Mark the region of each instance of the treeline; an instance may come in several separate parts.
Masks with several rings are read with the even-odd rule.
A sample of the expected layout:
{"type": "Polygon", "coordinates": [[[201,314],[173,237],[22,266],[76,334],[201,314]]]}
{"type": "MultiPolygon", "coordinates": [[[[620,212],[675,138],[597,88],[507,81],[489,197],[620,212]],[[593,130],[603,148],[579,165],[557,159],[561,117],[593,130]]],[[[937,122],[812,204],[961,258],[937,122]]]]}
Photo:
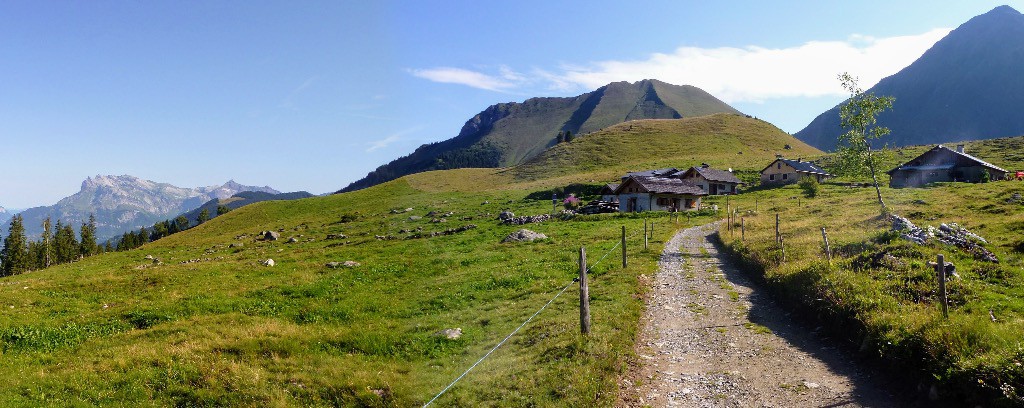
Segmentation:
{"type": "MultiPolygon", "coordinates": [[[[113,245],[108,241],[107,246],[112,245],[115,251],[125,251],[140,247],[145,244],[159,239],[188,229],[194,226],[185,215],[180,215],[173,220],[166,220],[155,223],[152,227],[148,229],[144,227],[136,231],[125,232],[113,245]]],[[[196,225],[200,225],[211,219],[208,209],[203,209],[198,216],[196,225]]],[[[224,215],[231,209],[223,205],[218,205],[217,210],[217,216],[224,215]]]]}
{"type": "MultiPolygon", "coordinates": [[[[43,233],[38,241],[29,241],[25,235],[24,222],[21,215],[16,215],[11,219],[9,232],[0,251],[0,277],[13,275],[75,261],[90,256],[106,252],[127,251],[172,234],[186,230],[193,226],[183,214],[172,220],[158,222],[148,229],[144,227],[136,231],[125,232],[120,238],[107,240],[103,245],[97,244],[95,215],[90,215],[89,220],[81,225],[77,237],[73,227],[58,220],[55,227],[48,216],[43,223],[43,233]]],[[[200,212],[196,226],[211,219],[208,209],[204,209],[200,212]]],[[[228,207],[221,205],[217,209],[217,215],[222,215],[230,211],[228,207]]]]}
{"type": "Polygon", "coordinates": [[[0,250],[0,276],[7,276],[46,268],[53,265],[67,263],[103,252],[107,249],[97,244],[95,218],[92,214],[87,222],[82,224],[77,237],[74,228],[69,224],[63,224],[59,219],[54,227],[48,216],[43,223],[43,233],[39,241],[30,241],[26,238],[22,215],[16,215],[11,219],[9,233],[3,242],[3,246],[0,250]]]}

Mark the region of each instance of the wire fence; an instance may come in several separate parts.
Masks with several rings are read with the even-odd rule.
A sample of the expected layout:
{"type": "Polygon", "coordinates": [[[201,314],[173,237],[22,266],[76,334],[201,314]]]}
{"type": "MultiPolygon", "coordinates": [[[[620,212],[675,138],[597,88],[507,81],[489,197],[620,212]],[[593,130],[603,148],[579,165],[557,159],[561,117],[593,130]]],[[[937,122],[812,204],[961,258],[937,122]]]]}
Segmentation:
{"type": "MultiPolygon", "coordinates": [[[[497,344],[430,400],[423,405],[424,408],[429,406],[453,387],[461,380],[465,377],[475,368],[490,356],[542,312],[567,290],[575,283],[579,281],[579,278],[575,278],[567,284],[533,314],[497,344]]],[[[585,268],[586,272],[590,274],[591,270],[603,261],[616,249],[622,244],[622,240],[617,239],[615,245],[608,249],[598,261],[585,268]]],[[[635,237],[642,232],[638,231],[625,238],[628,240],[635,237]]]]}

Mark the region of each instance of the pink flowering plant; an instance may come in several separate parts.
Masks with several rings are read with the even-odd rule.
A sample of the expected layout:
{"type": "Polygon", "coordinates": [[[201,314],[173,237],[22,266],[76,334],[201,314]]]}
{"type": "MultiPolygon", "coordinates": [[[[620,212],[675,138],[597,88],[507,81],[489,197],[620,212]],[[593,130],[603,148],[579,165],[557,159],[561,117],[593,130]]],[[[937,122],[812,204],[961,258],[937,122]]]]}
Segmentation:
{"type": "Polygon", "coordinates": [[[569,194],[563,201],[564,207],[571,210],[580,207],[582,204],[582,200],[578,198],[573,194],[569,194]]]}

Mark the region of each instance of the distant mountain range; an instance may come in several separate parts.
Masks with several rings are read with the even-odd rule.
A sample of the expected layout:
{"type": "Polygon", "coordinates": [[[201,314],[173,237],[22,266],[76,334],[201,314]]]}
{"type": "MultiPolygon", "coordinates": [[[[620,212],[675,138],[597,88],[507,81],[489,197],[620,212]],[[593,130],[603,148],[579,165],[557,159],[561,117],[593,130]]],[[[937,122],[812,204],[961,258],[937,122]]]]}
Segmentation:
{"type": "Polygon", "coordinates": [[[441,142],[421,146],[412,153],[380,167],[363,178],[344,188],[340,192],[357,190],[415,173],[431,170],[474,167],[501,167],[522,163],[556,144],[559,132],[570,132],[575,136],[599,130],[615,124],[638,119],[674,119],[701,116],[717,113],[741,113],[734,108],[697,87],[672,85],[656,80],[644,80],[635,83],[615,82],[588,93],[574,97],[543,97],[531,98],[521,103],[504,103],[492,105],[466,122],[458,136],[441,142]]]}
{"type": "MultiPolygon", "coordinates": [[[[1000,6],[987,13],[973,18],[948,34],[912,64],[866,91],[895,97],[893,110],[878,116],[879,124],[891,128],[891,135],[877,143],[878,147],[885,143],[895,146],[930,144],[948,141],[988,139],[1024,134],[1024,15],[1009,6],[1000,6]]],[[[838,106],[821,114],[794,136],[822,150],[834,150],[841,132],[838,106]]]]}
{"type": "Polygon", "coordinates": [[[150,181],[127,175],[117,176],[98,176],[88,178],[82,183],[80,191],[51,206],[37,207],[22,211],[26,233],[30,240],[36,240],[42,232],[42,221],[49,216],[54,225],[59,219],[62,223],[73,225],[77,231],[80,225],[87,220],[90,214],[95,214],[97,225],[97,238],[101,241],[121,234],[126,231],[152,226],[156,222],[171,218],[196,208],[210,200],[225,199],[244,191],[253,191],[274,194],[281,192],[269,187],[245,186],[232,181],[216,186],[189,188],[176,187],[170,184],[150,181]]]}
{"type": "Polygon", "coordinates": [[[5,223],[14,215],[6,209],[4,207],[0,206],[0,224],[5,223]]]}
{"type": "Polygon", "coordinates": [[[305,198],[314,197],[314,195],[305,191],[285,193],[271,193],[259,191],[243,191],[226,198],[216,198],[209,201],[194,209],[183,214],[189,221],[191,225],[196,225],[200,215],[203,210],[207,210],[208,214],[211,218],[216,217],[218,206],[224,206],[231,210],[239,208],[243,206],[263,201],[278,200],[293,200],[305,198]]]}

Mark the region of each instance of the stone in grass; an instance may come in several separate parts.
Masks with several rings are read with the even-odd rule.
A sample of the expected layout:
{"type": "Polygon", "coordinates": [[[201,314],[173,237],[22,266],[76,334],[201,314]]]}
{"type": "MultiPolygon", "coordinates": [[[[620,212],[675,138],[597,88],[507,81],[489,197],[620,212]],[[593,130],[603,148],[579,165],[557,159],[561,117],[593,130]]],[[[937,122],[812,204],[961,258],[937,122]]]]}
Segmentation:
{"type": "Polygon", "coordinates": [[[521,229],[509,235],[501,241],[502,243],[515,242],[531,242],[538,239],[546,239],[548,238],[545,234],[539,233],[526,229],[521,229]]]}
{"type": "Polygon", "coordinates": [[[326,267],[334,269],[343,267],[348,268],[352,268],[356,267],[361,266],[361,263],[354,261],[348,260],[350,261],[340,262],[332,261],[325,264],[326,267]]]}
{"type": "Polygon", "coordinates": [[[263,239],[267,241],[276,241],[280,238],[280,234],[278,232],[272,231],[265,231],[263,235],[263,239]]]}
{"type": "Polygon", "coordinates": [[[295,237],[292,237],[287,240],[287,243],[298,243],[299,241],[299,239],[295,237]]]}
{"type": "Polygon", "coordinates": [[[237,242],[229,245],[229,248],[242,248],[244,247],[244,243],[238,242],[237,242]]]}
{"type": "Polygon", "coordinates": [[[450,340],[456,340],[462,336],[462,328],[448,328],[435,333],[436,336],[443,337],[450,340]]]}
{"type": "Polygon", "coordinates": [[[262,262],[262,263],[264,266],[271,267],[275,266],[275,261],[272,259],[268,259],[262,262]]]}

